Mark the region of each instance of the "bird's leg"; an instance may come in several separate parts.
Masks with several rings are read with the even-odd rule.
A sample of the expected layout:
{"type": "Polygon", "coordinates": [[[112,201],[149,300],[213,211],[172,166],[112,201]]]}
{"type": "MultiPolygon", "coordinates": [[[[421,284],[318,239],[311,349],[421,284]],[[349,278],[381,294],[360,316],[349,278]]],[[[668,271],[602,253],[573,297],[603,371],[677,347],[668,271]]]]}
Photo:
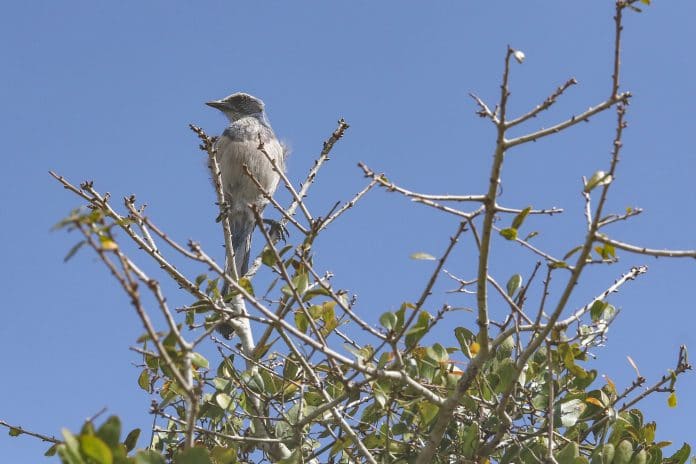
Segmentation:
{"type": "Polygon", "coordinates": [[[231,206],[226,202],[224,202],[219,205],[220,214],[216,217],[216,223],[220,223],[225,217],[229,218],[230,214],[231,206]]]}

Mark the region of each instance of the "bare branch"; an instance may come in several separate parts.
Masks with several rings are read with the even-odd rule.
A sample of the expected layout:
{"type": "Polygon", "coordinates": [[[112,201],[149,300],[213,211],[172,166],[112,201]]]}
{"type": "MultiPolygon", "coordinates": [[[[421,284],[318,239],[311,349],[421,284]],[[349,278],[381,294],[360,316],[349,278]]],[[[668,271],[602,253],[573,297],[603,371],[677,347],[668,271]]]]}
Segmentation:
{"type": "Polygon", "coordinates": [[[223,233],[226,253],[227,269],[231,276],[236,280],[240,277],[237,273],[235,262],[235,251],[232,242],[232,236],[224,190],[221,171],[217,159],[217,155],[213,138],[207,136],[203,129],[192,124],[188,126],[198,135],[202,142],[200,149],[208,154],[208,166],[210,170],[214,185],[219,209],[219,218],[223,228],[223,233]]]}
{"type": "Polygon", "coordinates": [[[506,141],[505,146],[506,149],[551,135],[573,126],[581,122],[586,122],[593,116],[610,108],[619,103],[627,103],[631,96],[630,92],[624,92],[608,99],[576,116],[574,116],[562,122],[548,128],[539,130],[535,132],[514,138],[506,141]]]}
{"type": "Polygon", "coordinates": [[[311,185],[314,181],[318,172],[324,163],[329,159],[329,155],[335,144],[337,142],[342,138],[345,132],[350,126],[343,118],[340,118],[337,127],[328,139],[323,143],[323,147],[319,156],[310,170],[305,180],[300,186],[298,194],[299,201],[295,198],[287,210],[288,214],[293,215],[296,209],[300,204],[303,198],[306,196],[311,185]]]}
{"type": "Polygon", "coordinates": [[[611,239],[604,234],[596,233],[595,236],[596,240],[601,242],[632,253],[657,257],[686,258],[696,258],[696,250],[679,250],[657,249],[653,249],[637,246],[611,239]]]}
{"type": "Polygon", "coordinates": [[[548,97],[543,102],[527,113],[506,123],[507,129],[515,126],[537,116],[541,112],[551,107],[566,90],[572,86],[577,84],[577,82],[573,77],[559,87],[548,97]]]}
{"type": "Polygon", "coordinates": [[[0,426],[6,427],[10,430],[10,434],[14,434],[18,435],[23,434],[31,436],[39,439],[43,441],[52,443],[57,444],[64,443],[55,437],[28,430],[20,426],[12,425],[5,421],[0,419],[0,426]]]}
{"type": "MultiPolygon", "coordinates": [[[[368,166],[361,162],[357,164],[363,171],[366,177],[372,178],[374,180],[380,185],[384,187],[389,191],[394,191],[400,193],[416,202],[424,204],[454,215],[467,219],[477,216],[482,210],[480,208],[473,212],[468,213],[449,207],[440,204],[427,198],[427,195],[424,196],[418,193],[412,192],[396,185],[386,179],[386,177],[382,174],[377,174],[368,167],[368,166]]],[[[472,196],[472,201],[480,201],[472,196]]]]}

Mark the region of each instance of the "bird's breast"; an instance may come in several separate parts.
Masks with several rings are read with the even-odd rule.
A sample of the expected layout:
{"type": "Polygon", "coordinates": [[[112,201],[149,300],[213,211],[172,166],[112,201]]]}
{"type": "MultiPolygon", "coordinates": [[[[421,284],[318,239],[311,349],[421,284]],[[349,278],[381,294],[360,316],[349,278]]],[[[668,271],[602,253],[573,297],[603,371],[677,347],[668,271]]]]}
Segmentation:
{"type": "Polygon", "coordinates": [[[230,199],[233,208],[237,205],[241,208],[246,208],[246,204],[256,204],[262,207],[267,201],[249,175],[253,176],[267,193],[273,194],[278,184],[279,176],[260,148],[260,141],[263,145],[263,149],[276,163],[278,169],[283,169],[283,149],[271,130],[257,122],[240,120],[230,125],[218,140],[216,145],[218,162],[220,166],[225,194],[230,199]],[[248,168],[250,174],[245,173],[244,165],[248,168]]]}

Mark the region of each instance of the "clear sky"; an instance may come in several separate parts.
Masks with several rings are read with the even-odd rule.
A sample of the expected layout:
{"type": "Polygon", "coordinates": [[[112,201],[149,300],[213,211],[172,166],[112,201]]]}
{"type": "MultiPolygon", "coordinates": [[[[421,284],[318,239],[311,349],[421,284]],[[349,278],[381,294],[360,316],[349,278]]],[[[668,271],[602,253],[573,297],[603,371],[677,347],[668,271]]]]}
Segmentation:
{"type": "MultiPolygon", "coordinates": [[[[66,265],[61,260],[78,237],[48,229],[79,202],[47,175],[50,168],[76,182],[89,179],[116,199],[135,192],[157,222],[181,242],[193,237],[221,257],[214,197],[196,137],[186,127],[193,121],[215,134],[225,126],[224,118],[202,102],[243,90],[264,98],[275,132],[290,144],[289,178],[300,181],[341,115],[352,125],[313,189],[310,205],[320,216],[338,200],[346,200],[366,183],[356,165],[359,160],[409,189],[434,193],[483,193],[495,135],[489,123],[477,117],[468,92],[495,101],[506,44],[525,51],[528,60],[513,67],[511,112],[523,113],[571,76],[580,82],[549,114],[525,127],[532,129],[578,112],[602,100],[609,93],[613,1],[437,2],[389,1],[324,2],[38,1],[6,2],[0,20],[0,199],[0,222],[2,317],[0,340],[4,373],[0,388],[0,418],[46,434],[59,434],[62,426],[78,430],[84,419],[104,407],[124,420],[124,428],[149,427],[149,399],[137,386],[137,355],[128,349],[143,330],[127,299],[94,256],[84,250],[66,265]]],[[[646,208],[642,216],[609,229],[615,238],[653,247],[696,248],[696,153],[693,145],[696,68],[694,56],[696,4],[690,0],[657,1],[642,14],[627,15],[622,87],[633,92],[624,152],[608,207],[618,212],[631,205],[646,208]]],[[[317,264],[336,273],[336,284],[360,295],[357,311],[372,322],[382,313],[418,296],[434,263],[408,259],[415,250],[440,255],[457,221],[383,191],[373,191],[358,208],[332,227],[317,246],[317,264]]],[[[628,285],[610,301],[623,310],[594,366],[623,388],[635,375],[625,356],[630,355],[650,382],[674,365],[678,346],[684,342],[696,350],[694,289],[696,262],[648,259],[620,253],[621,261],[614,266],[590,269],[573,304],[581,304],[635,264],[649,264],[649,274],[628,285]]],[[[505,167],[502,202],[510,207],[565,207],[564,215],[529,220],[527,228],[543,232],[535,241],[559,255],[576,245],[583,231],[581,177],[607,166],[614,116],[609,114],[562,134],[512,152],[505,167]]],[[[678,383],[679,407],[668,410],[665,395],[642,403],[648,420],[658,421],[657,439],[694,442],[693,421],[696,411],[696,373],[678,383]]],[[[0,461],[18,463],[38,463],[47,445],[25,436],[13,439],[0,430],[0,461]]],[[[495,242],[493,270],[503,282],[514,273],[528,274],[534,259],[508,243],[495,242]]],[[[465,278],[473,275],[472,243],[466,240],[448,268],[465,278]]],[[[473,305],[473,300],[451,294],[441,298],[455,305],[473,305]]],[[[473,315],[459,311],[453,323],[473,327],[473,315]]],[[[440,328],[439,339],[450,339],[452,326],[440,328]]],[[[438,289],[454,288],[445,281],[438,289]]]]}

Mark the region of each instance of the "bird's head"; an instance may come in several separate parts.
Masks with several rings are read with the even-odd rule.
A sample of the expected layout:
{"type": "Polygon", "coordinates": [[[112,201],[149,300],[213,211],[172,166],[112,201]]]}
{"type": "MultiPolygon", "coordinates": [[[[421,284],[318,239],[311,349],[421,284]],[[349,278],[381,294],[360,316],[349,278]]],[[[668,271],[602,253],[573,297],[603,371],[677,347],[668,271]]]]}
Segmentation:
{"type": "Polygon", "coordinates": [[[222,99],[206,102],[206,105],[218,109],[228,117],[231,122],[247,116],[256,116],[263,120],[264,114],[264,104],[262,100],[249,94],[243,93],[235,93],[222,99]]]}

